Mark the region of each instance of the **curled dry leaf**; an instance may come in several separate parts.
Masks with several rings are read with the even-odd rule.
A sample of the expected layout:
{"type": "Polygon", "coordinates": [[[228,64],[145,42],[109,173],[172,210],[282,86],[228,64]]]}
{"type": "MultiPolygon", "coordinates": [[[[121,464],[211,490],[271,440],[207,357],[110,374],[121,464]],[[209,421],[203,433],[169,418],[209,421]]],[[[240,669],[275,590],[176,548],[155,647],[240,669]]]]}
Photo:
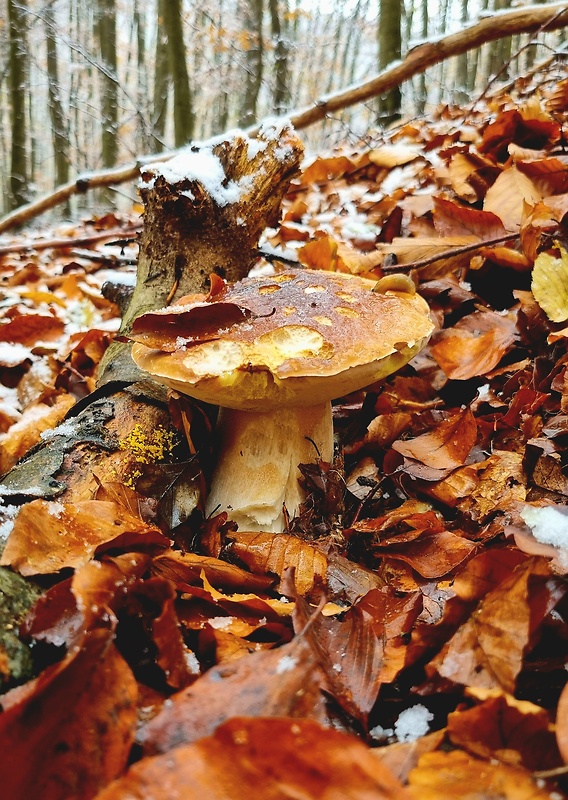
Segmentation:
{"type": "Polygon", "coordinates": [[[568,318],[568,252],[560,246],[560,258],[547,252],[540,253],[535,262],[532,276],[531,289],[536,301],[552,322],[565,322],[568,318]]]}
{"type": "Polygon", "coordinates": [[[393,449],[405,456],[416,460],[435,469],[452,469],[463,466],[468,455],[476,440],[477,434],[477,424],[470,408],[468,407],[440,423],[431,431],[409,440],[398,440],[392,443],[393,449]]]}
{"type": "Polygon", "coordinates": [[[558,703],[556,721],[556,738],[558,747],[565,764],[568,763],[568,683],[562,691],[558,703]]]}
{"type": "Polygon", "coordinates": [[[295,567],[295,582],[297,593],[303,596],[308,594],[317,586],[324,587],[326,582],[327,562],[326,556],[314,546],[298,537],[286,534],[274,534],[247,532],[230,533],[230,551],[255,573],[272,573],[282,578],[287,567],[295,567]]]}
{"type": "Polygon", "coordinates": [[[550,792],[545,788],[540,788],[527,770],[484,761],[470,756],[466,753],[457,750],[450,752],[438,752],[428,753],[421,757],[417,767],[409,773],[410,795],[417,800],[440,800],[440,798],[452,798],[452,800],[477,800],[477,798],[500,798],[500,800],[550,800],[550,792]]]}
{"type": "Polygon", "coordinates": [[[542,196],[533,182],[523,173],[513,166],[504,170],[487,192],[484,202],[484,210],[495,213],[501,220],[505,228],[510,231],[514,231],[520,228],[525,206],[534,206],[541,200],[542,196]]]}
{"type": "Polygon", "coordinates": [[[550,579],[550,570],[547,562],[543,559],[536,557],[524,562],[497,587],[484,598],[470,619],[462,626],[428,665],[427,672],[437,674],[455,683],[478,688],[499,689],[510,693],[514,693],[517,677],[523,666],[524,657],[535,633],[548,613],[564,593],[560,583],[550,579]]]}
{"type": "Polygon", "coordinates": [[[499,216],[489,210],[482,211],[441,198],[434,198],[434,222],[437,232],[444,237],[473,237],[481,243],[485,241],[495,239],[506,235],[506,231],[499,216]]]}
{"type": "Polygon", "coordinates": [[[274,650],[253,653],[243,658],[213,667],[193,684],[172,696],[171,703],[165,705],[157,716],[152,719],[141,733],[142,744],[147,754],[166,752],[209,735],[221,724],[232,717],[241,716],[261,717],[284,716],[295,718],[309,717],[324,723],[329,722],[321,689],[327,686],[324,675],[319,666],[317,657],[312,648],[302,636],[274,650]]]}
{"type": "Polygon", "coordinates": [[[449,379],[456,380],[467,380],[473,377],[485,375],[497,366],[502,358],[514,344],[516,336],[516,324],[511,315],[505,316],[491,310],[480,310],[463,318],[451,328],[443,331],[435,337],[435,343],[431,345],[429,351],[449,379]]]}
{"type": "Polygon", "coordinates": [[[298,252],[298,258],[301,263],[310,268],[357,274],[367,272],[380,265],[383,256],[379,254],[362,254],[347,244],[336,241],[333,237],[326,235],[319,235],[316,239],[305,244],[298,252]]]}
{"type": "Polygon", "coordinates": [[[213,557],[203,556],[193,553],[182,553],[173,550],[169,550],[153,559],[151,571],[168,579],[179,590],[184,591],[188,585],[201,585],[201,578],[203,573],[211,585],[219,590],[230,591],[266,592],[272,588],[275,582],[273,578],[267,575],[260,575],[252,574],[235,565],[213,557]]]}
{"type": "Polygon", "coordinates": [[[482,702],[472,708],[451,713],[448,718],[448,736],[454,744],[465,749],[472,754],[488,760],[495,759],[513,766],[521,765],[531,771],[552,769],[560,766],[561,762],[554,736],[554,730],[546,710],[530,702],[517,700],[512,696],[499,691],[483,692],[476,691],[482,702]]]}
{"type": "Polygon", "coordinates": [[[181,746],[164,755],[144,760],[132,767],[126,775],[98,795],[96,800],[132,800],[152,797],[156,800],[169,800],[173,797],[200,797],[209,800],[247,800],[251,797],[273,800],[300,797],[304,800],[333,800],[340,797],[344,800],[409,800],[407,792],[389,770],[380,763],[366,746],[352,737],[337,731],[324,729],[315,722],[306,720],[260,719],[236,718],[219,727],[212,736],[201,740],[192,745],[181,746]]]}
{"type": "Polygon", "coordinates": [[[76,568],[87,563],[97,551],[114,547],[126,550],[134,547],[147,549],[153,553],[168,547],[171,541],[156,528],[148,525],[113,502],[93,500],[64,505],[58,502],[35,500],[23,506],[16,519],[1,559],[0,564],[11,567],[24,575],[44,574],[56,572],[66,567],[76,568]]]}
{"type": "Polygon", "coordinates": [[[88,633],[80,648],[75,648],[63,661],[44,670],[38,678],[4,695],[2,701],[3,712],[0,716],[0,750],[10,757],[0,760],[0,779],[3,796],[12,800],[28,800],[33,797],[51,800],[66,798],[89,800],[103,787],[122,773],[126,765],[135,734],[137,685],[129,668],[112,643],[112,631],[100,628],[88,633]]]}

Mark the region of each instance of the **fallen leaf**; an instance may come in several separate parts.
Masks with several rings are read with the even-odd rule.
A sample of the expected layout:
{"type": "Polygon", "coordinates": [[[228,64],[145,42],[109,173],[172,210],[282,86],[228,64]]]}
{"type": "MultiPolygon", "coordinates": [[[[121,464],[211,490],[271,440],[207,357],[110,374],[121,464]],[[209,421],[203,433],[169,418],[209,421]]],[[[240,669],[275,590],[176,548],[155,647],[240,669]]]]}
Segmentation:
{"type": "Polygon", "coordinates": [[[463,465],[476,440],[477,434],[477,425],[470,408],[468,407],[438,424],[433,430],[409,440],[398,440],[392,443],[392,448],[406,457],[412,458],[435,469],[453,469],[463,465]]]}
{"type": "Polygon", "coordinates": [[[495,213],[501,220],[505,228],[510,231],[518,230],[521,224],[525,205],[534,206],[541,200],[542,196],[532,181],[523,173],[518,170],[514,165],[504,170],[487,192],[483,206],[484,210],[495,213]]]}
{"type": "Polygon", "coordinates": [[[195,683],[172,696],[171,700],[146,726],[141,735],[145,754],[165,752],[209,735],[221,724],[232,717],[243,716],[265,717],[282,716],[293,718],[310,717],[324,723],[328,720],[321,688],[326,683],[314,651],[301,636],[274,650],[252,653],[245,658],[212,667],[195,683]]]}
{"type": "Polygon", "coordinates": [[[135,734],[137,685],[129,668],[112,643],[112,631],[101,628],[87,633],[81,647],[73,651],[61,662],[44,670],[38,678],[7,693],[2,699],[3,712],[0,716],[0,749],[10,757],[2,759],[0,778],[3,796],[12,800],[28,800],[34,796],[45,800],[89,800],[103,787],[123,773],[135,734]]]}
{"type": "Polygon", "coordinates": [[[508,316],[504,316],[489,310],[480,310],[463,318],[451,328],[443,331],[434,337],[434,342],[430,347],[431,354],[447,376],[453,380],[465,380],[486,374],[496,367],[515,342],[516,334],[515,320],[508,316]]]}
{"type": "Polygon", "coordinates": [[[273,573],[282,579],[286,568],[295,567],[295,583],[297,592],[302,596],[309,594],[316,586],[324,587],[326,583],[327,560],[324,554],[311,544],[295,536],[284,534],[275,534],[240,532],[230,533],[229,552],[233,554],[255,573],[273,573]]]}
{"type": "Polygon", "coordinates": [[[533,780],[529,771],[519,768],[496,764],[474,758],[461,751],[428,753],[421,757],[416,768],[409,773],[409,781],[411,796],[417,800],[440,800],[440,798],[452,798],[452,800],[476,800],[480,798],[498,798],[502,800],[550,800],[550,794],[547,788],[541,789],[533,780]]]}
{"type": "Polygon", "coordinates": [[[350,800],[408,800],[407,792],[389,770],[380,763],[366,746],[351,736],[323,728],[312,721],[300,720],[236,718],[219,727],[212,736],[190,745],[181,746],[163,755],[143,760],[131,768],[126,775],[98,795],[96,800],[122,800],[151,797],[155,800],[169,800],[173,797],[201,797],[210,800],[248,800],[251,796],[265,800],[283,800],[294,797],[304,800],[333,800],[339,797],[350,800]]]}
{"type": "Polygon", "coordinates": [[[45,574],[59,571],[65,567],[78,567],[87,563],[96,552],[112,547],[130,549],[134,546],[156,551],[166,548],[171,542],[157,528],[150,526],[112,502],[93,500],[64,505],[56,501],[35,500],[21,507],[0,560],[1,565],[8,565],[23,575],[45,574]]]}
{"type": "Polygon", "coordinates": [[[532,276],[531,289],[535,299],[550,320],[554,322],[565,322],[568,318],[568,252],[560,246],[560,258],[554,256],[547,252],[540,253],[535,262],[532,276]]]}

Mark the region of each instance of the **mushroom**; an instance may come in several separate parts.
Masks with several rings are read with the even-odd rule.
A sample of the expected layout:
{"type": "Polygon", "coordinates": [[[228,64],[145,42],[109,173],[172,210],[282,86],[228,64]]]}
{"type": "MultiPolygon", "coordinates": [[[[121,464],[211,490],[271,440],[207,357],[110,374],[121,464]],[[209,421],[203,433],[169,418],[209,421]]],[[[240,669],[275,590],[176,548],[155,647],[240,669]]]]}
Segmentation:
{"type": "Polygon", "coordinates": [[[425,345],[433,329],[426,302],[414,292],[411,281],[395,284],[373,293],[375,282],[339,273],[304,269],[290,269],[269,277],[248,277],[230,286],[213,275],[210,295],[192,296],[174,306],[140,316],[133,325],[133,360],[157,381],[200,400],[220,406],[218,426],[218,459],[206,505],[207,514],[224,510],[243,530],[283,531],[286,513],[293,517],[304,498],[299,482],[298,464],[314,462],[318,456],[329,462],[334,454],[331,401],[388,376],[406,363],[425,345]]]}

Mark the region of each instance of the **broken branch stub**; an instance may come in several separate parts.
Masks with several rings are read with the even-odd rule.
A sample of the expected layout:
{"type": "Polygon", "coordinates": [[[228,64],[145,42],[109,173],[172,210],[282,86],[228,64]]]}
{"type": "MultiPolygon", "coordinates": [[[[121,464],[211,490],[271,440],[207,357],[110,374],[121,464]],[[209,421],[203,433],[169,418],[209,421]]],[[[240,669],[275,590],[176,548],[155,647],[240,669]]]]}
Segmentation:
{"type": "MultiPolygon", "coordinates": [[[[141,235],[136,286],[122,320],[120,334],[127,336],[131,331],[133,322],[140,314],[172,304],[185,295],[208,292],[210,274],[216,274],[234,283],[248,274],[257,256],[258,241],[263,230],[276,222],[291,179],[298,173],[304,147],[289,123],[280,121],[263,125],[254,139],[241,132],[235,132],[220,140],[190,147],[170,160],[149,166],[143,171],[140,192],[144,205],[144,227],[141,235]]],[[[130,358],[130,344],[116,343],[110,347],[101,364],[98,384],[121,379],[127,372],[134,381],[138,375],[130,358]]]]}

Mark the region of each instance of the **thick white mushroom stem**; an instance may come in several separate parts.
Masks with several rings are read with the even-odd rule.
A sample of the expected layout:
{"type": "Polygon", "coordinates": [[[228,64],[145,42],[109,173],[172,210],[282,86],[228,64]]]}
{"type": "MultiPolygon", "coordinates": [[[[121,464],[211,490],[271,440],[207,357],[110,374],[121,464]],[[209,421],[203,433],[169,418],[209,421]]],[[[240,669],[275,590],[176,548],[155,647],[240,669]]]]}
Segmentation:
{"type": "Polygon", "coordinates": [[[221,409],[217,430],[220,449],[206,508],[208,515],[226,510],[230,519],[238,523],[240,530],[279,532],[285,529],[285,511],[292,519],[305,497],[298,480],[301,474],[297,465],[304,463],[314,463],[318,457],[330,462],[333,456],[333,429],[330,401],[316,406],[279,408],[268,412],[261,412],[221,409]]]}

